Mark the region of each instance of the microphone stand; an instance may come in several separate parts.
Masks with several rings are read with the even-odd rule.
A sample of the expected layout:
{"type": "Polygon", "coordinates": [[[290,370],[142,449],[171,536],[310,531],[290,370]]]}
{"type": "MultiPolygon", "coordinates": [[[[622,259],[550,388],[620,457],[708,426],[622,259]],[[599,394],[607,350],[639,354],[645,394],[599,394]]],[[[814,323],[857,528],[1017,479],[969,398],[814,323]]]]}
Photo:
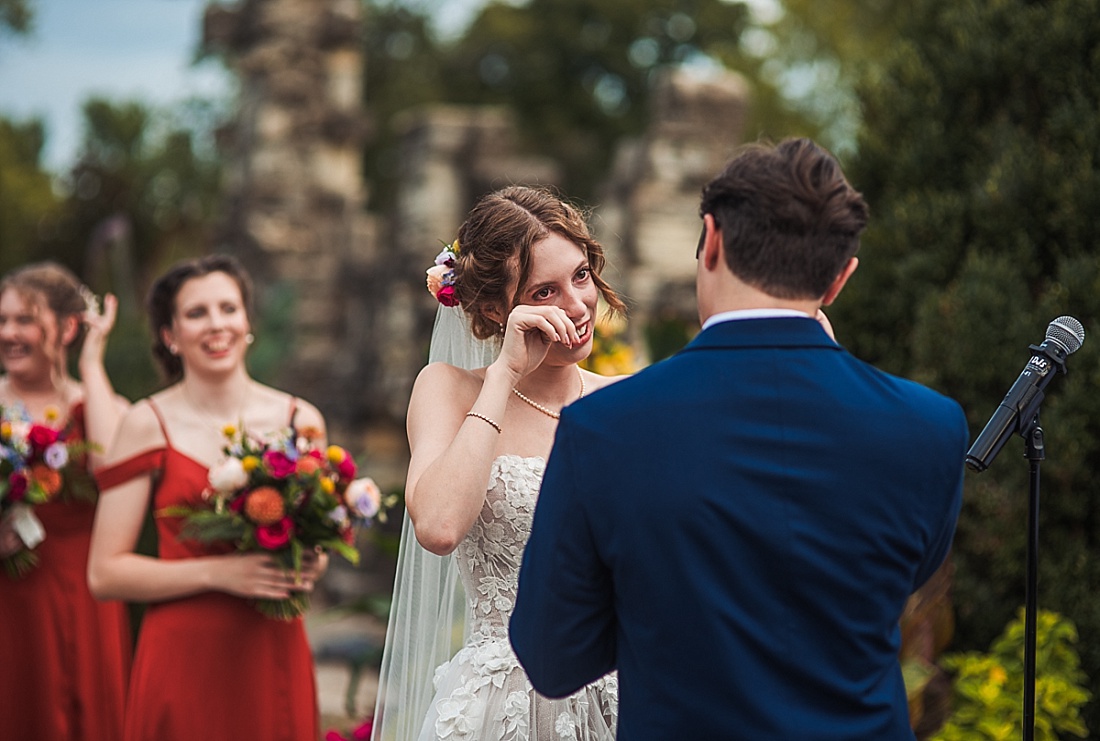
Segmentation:
{"type": "MultiPolygon", "coordinates": [[[[1034,741],[1037,625],[1037,599],[1039,527],[1040,463],[1045,459],[1044,434],[1039,422],[1039,410],[1044,397],[1045,382],[1040,382],[1026,393],[1017,394],[1015,385],[967,454],[966,465],[979,472],[986,470],[1010,434],[1017,433],[1025,440],[1025,457],[1029,461],[1030,475],[1025,591],[1025,610],[1023,720],[1022,741],[1034,741]],[[1009,402],[1017,407],[1012,415],[1013,426],[998,426],[1008,424],[1001,411],[1009,402]],[[986,440],[986,432],[992,428],[995,432],[994,437],[986,440]]],[[[1029,347],[1033,352],[1033,363],[1038,355],[1044,356],[1054,366],[1044,378],[1048,380],[1059,372],[1066,373],[1065,358],[1079,347],[1084,337],[1080,323],[1071,317],[1064,317],[1077,325],[1077,344],[1071,348],[1058,342],[1029,347]]],[[[1056,325],[1063,330],[1068,328],[1056,325]]],[[[1055,327],[1057,320],[1050,327],[1055,327]]]]}
{"type": "Polygon", "coordinates": [[[1039,414],[1037,410],[1029,423],[1021,433],[1025,440],[1025,457],[1029,460],[1030,475],[1025,595],[1024,679],[1023,692],[1023,741],[1033,741],[1035,720],[1036,650],[1037,636],[1037,557],[1039,541],[1039,526],[1040,464],[1045,458],[1045,448],[1043,431],[1039,423],[1039,414]]]}
{"type": "MultiPolygon", "coordinates": [[[[1025,441],[1025,457],[1029,462],[1029,488],[1028,529],[1026,553],[1023,716],[1022,741],[1034,741],[1037,625],[1037,603],[1040,479],[1040,464],[1046,457],[1044,433],[1040,424],[1040,406],[1046,394],[1040,389],[1020,411],[1019,417],[1020,427],[1018,433],[1025,441]]],[[[1054,373],[1066,373],[1065,355],[1046,355],[1055,365],[1054,373]]],[[[1041,348],[1033,345],[1029,348],[1034,352],[1041,352],[1041,348]]]]}

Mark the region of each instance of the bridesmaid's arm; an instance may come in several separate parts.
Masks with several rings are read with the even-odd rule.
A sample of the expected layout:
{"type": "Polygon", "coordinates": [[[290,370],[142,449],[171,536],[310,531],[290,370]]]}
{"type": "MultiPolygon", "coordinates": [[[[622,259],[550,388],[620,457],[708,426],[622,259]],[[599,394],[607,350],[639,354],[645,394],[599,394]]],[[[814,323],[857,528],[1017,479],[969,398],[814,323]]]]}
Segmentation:
{"type": "MultiPolygon", "coordinates": [[[[142,474],[124,483],[101,491],[97,506],[88,564],[88,580],[90,591],[99,599],[151,602],[164,601],[213,590],[252,598],[283,599],[289,596],[294,579],[265,554],[236,554],[188,559],[165,560],[134,553],[150,500],[152,484],[151,474],[142,474]]],[[[115,443],[108,456],[108,465],[124,461],[164,443],[164,438],[151,408],[146,404],[137,404],[122,420],[115,443]]]]}
{"type": "Polygon", "coordinates": [[[86,438],[93,446],[88,455],[91,469],[96,470],[104,463],[108,447],[112,442],[120,422],[129,407],[129,402],[115,392],[104,367],[103,360],[108,336],[114,325],[117,312],[117,298],[108,293],[104,298],[104,309],[102,315],[88,311],[84,317],[87,331],[78,362],[84,400],[86,438]]]}

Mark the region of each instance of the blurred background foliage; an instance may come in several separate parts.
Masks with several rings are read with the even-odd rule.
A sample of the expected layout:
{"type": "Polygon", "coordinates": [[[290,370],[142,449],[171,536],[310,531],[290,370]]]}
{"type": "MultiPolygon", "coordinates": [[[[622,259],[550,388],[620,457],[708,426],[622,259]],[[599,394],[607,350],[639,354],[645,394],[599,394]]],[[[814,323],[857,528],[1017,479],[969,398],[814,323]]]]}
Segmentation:
{"type": "MultiPolygon", "coordinates": [[[[433,0],[364,0],[364,104],[371,125],[362,161],[374,211],[385,215],[392,204],[400,165],[397,142],[403,112],[431,103],[507,105],[513,110],[529,150],[555,157],[565,174],[564,192],[598,207],[598,184],[617,144],[643,130],[654,73],[669,64],[724,65],[745,75],[753,87],[750,138],[810,135],[837,153],[873,208],[858,271],[831,314],[840,341],[855,354],[887,370],[927,383],[962,402],[976,435],[1028,358],[1028,347],[1056,315],[1073,314],[1091,335],[1069,362],[1070,374],[1053,382],[1042,413],[1047,442],[1041,517],[1040,605],[1065,615],[1087,637],[1078,648],[1092,698],[1100,693],[1100,630],[1099,504],[1094,492],[1100,449],[1100,343],[1092,336],[1100,309],[1100,20],[1094,0],[792,0],[748,5],[724,0],[535,0],[486,3],[466,29],[444,36],[433,23],[433,0]]],[[[137,302],[152,275],[171,260],[208,250],[219,206],[219,170],[212,134],[232,101],[184,101],[166,110],[124,100],[88,100],[84,108],[84,146],[65,172],[47,172],[40,163],[45,131],[41,121],[0,120],[0,272],[32,259],[56,258],[77,270],[95,289],[119,292],[125,309],[107,361],[121,391],[134,398],[156,386],[137,302]]],[[[988,647],[1022,604],[1028,476],[1021,442],[1013,439],[988,473],[969,474],[954,556],[955,652],[988,647]]],[[[289,304],[273,289],[274,305],[263,308],[254,363],[278,363],[278,328],[286,324],[289,304]]],[[[15,35],[33,33],[34,0],[0,0],[0,57],[15,35]]],[[[658,321],[643,330],[660,358],[688,340],[682,326],[658,321]]],[[[1082,714],[1088,727],[1100,730],[1100,709],[1094,700],[1082,714]]]]}

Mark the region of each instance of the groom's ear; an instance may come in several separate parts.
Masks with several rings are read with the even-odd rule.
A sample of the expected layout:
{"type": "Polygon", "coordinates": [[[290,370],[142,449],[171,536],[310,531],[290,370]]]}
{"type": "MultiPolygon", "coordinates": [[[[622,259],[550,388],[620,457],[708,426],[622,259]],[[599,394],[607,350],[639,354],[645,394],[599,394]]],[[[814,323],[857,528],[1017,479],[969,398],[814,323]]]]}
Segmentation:
{"type": "Polygon", "coordinates": [[[832,304],[858,266],[859,262],[858,258],[853,256],[849,260],[830,286],[822,298],[822,305],[827,306],[832,304]]]}
{"type": "Polygon", "coordinates": [[[721,231],[714,216],[708,213],[703,215],[704,227],[697,250],[697,258],[708,271],[713,271],[718,265],[721,258],[724,263],[723,252],[724,248],[721,231]]]}

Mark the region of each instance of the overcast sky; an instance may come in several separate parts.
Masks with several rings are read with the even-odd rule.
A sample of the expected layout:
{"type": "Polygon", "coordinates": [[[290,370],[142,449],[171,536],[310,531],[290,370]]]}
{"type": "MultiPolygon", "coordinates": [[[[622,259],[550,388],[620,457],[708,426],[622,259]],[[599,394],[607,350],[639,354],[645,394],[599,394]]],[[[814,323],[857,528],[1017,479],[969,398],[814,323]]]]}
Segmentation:
{"type": "MultiPolygon", "coordinates": [[[[80,104],[92,94],[115,100],[137,98],[152,104],[166,104],[193,96],[226,95],[231,85],[217,63],[191,64],[201,33],[201,16],[207,0],[33,0],[36,30],[28,37],[0,36],[0,115],[21,120],[37,116],[47,123],[47,141],[43,159],[46,167],[56,172],[72,164],[81,138],[80,104]]],[[[445,27],[461,27],[485,0],[438,0],[438,22],[445,27]]]]}

